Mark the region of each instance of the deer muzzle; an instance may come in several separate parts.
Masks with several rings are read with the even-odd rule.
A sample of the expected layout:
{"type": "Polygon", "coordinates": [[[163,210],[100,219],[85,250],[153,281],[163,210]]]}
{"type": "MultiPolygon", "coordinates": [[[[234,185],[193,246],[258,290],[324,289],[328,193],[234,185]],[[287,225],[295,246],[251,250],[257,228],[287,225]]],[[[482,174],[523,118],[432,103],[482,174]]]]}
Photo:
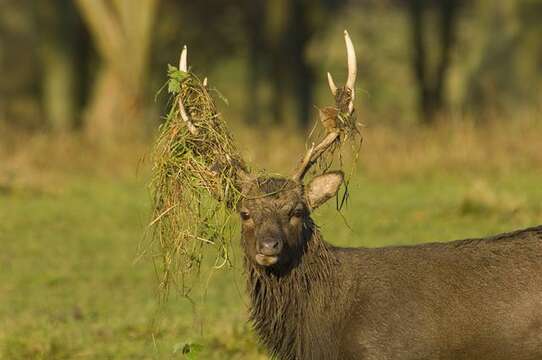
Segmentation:
{"type": "Polygon", "coordinates": [[[257,253],[255,259],[257,263],[263,266],[269,266],[274,264],[278,262],[279,256],[282,251],[283,245],[283,241],[279,237],[271,236],[260,238],[257,243],[257,253]]]}

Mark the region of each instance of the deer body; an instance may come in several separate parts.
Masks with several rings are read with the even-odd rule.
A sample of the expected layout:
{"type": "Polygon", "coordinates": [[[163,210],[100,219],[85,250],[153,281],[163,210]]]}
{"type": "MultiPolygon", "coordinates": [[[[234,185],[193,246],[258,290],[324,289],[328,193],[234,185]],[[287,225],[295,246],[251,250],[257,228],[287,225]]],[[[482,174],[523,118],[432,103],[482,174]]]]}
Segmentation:
{"type": "Polygon", "coordinates": [[[542,226],[490,238],[420,245],[416,246],[367,249],[335,248],[325,243],[316,228],[307,241],[307,250],[291,272],[282,274],[256,270],[248,263],[248,286],[252,302],[251,317],[258,334],[270,351],[281,359],[489,359],[542,359],[542,226]]]}
{"type": "MultiPolygon", "coordinates": [[[[338,248],[326,243],[310,216],[311,212],[336,195],[344,179],[342,172],[327,172],[316,176],[306,185],[303,180],[310,168],[321,160],[323,154],[336,148],[355,131],[354,103],[357,68],[356,57],[351,39],[344,31],[348,60],[348,76],[345,86],[337,87],[328,72],[329,87],[335,99],[335,106],[325,111],[323,121],[326,133],[322,141],[310,147],[291,178],[251,175],[242,160],[228,159],[236,170],[236,187],[242,195],[236,206],[241,218],[242,228],[241,244],[244,250],[248,292],[251,301],[250,318],[259,337],[270,353],[280,360],[517,360],[542,360],[542,226],[488,238],[428,244],[407,247],[365,248],[338,248]]],[[[179,99],[180,114],[191,134],[198,138],[197,124],[188,115],[179,99]]],[[[185,47],[179,65],[181,71],[187,71],[185,47]]],[[[210,174],[217,173],[222,164],[210,168],[210,174]]]]}

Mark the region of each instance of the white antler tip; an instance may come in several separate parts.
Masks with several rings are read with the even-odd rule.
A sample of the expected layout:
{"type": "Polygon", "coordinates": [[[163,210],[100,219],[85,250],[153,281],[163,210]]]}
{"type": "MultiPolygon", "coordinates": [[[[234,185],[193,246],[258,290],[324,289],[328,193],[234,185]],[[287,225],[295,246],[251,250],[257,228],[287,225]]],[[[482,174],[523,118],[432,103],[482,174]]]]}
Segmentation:
{"type": "Polygon", "coordinates": [[[345,41],[347,53],[348,69],[348,77],[346,85],[349,89],[353,90],[355,86],[356,77],[357,73],[357,64],[355,50],[351,39],[346,29],[344,33],[345,37],[345,41]]]}
{"type": "Polygon", "coordinates": [[[331,74],[328,72],[327,71],[327,75],[328,83],[329,87],[333,95],[335,96],[337,91],[337,86],[335,84],[331,74]]]}
{"type": "Polygon", "coordinates": [[[188,46],[184,45],[182,50],[179,65],[179,70],[185,72],[187,72],[187,47],[188,46]]]}

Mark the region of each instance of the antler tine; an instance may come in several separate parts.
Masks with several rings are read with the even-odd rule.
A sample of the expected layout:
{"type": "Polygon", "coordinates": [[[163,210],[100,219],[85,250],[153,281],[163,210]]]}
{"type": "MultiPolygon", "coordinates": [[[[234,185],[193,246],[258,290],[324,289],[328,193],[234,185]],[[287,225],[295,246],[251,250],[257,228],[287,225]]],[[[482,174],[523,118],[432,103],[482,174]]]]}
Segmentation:
{"type": "Polygon", "coordinates": [[[346,47],[347,51],[348,71],[348,76],[346,86],[353,91],[357,75],[357,63],[355,51],[352,41],[347,31],[345,29],[344,34],[346,47]]]}
{"type": "Polygon", "coordinates": [[[347,31],[345,29],[344,34],[346,47],[347,51],[348,71],[348,76],[346,86],[350,91],[351,95],[351,99],[348,108],[350,114],[353,112],[354,108],[353,109],[354,104],[355,92],[355,83],[357,75],[357,61],[354,47],[351,39],[347,31]]]}
{"type": "MultiPolygon", "coordinates": [[[[348,70],[348,77],[345,86],[340,89],[336,86],[330,73],[327,73],[328,84],[332,93],[335,98],[340,111],[342,107],[339,103],[341,98],[346,91],[350,98],[348,105],[348,115],[352,115],[354,109],[355,83],[357,75],[357,64],[355,50],[351,38],[345,29],[344,36],[347,54],[348,70]]],[[[308,171],[317,161],[340,137],[340,129],[335,128],[328,132],[324,139],[317,145],[313,144],[307,151],[293,177],[293,180],[300,182],[308,171]]]]}
{"type": "MultiPolygon", "coordinates": [[[[180,95],[178,101],[179,110],[182,120],[185,122],[190,133],[195,136],[199,134],[197,129],[189,118],[184,106],[182,97],[180,95]]],[[[187,65],[187,46],[185,45],[181,53],[179,64],[179,70],[185,72],[188,70],[187,65]]]]}
{"type": "Polygon", "coordinates": [[[181,53],[179,65],[179,70],[185,72],[187,72],[187,47],[188,46],[184,45],[181,53]]]}
{"type": "Polygon", "coordinates": [[[337,91],[337,87],[335,84],[331,74],[328,71],[327,74],[328,83],[331,93],[335,96],[337,91]]]}
{"type": "Polygon", "coordinates": [[[314,164],[318,159],[339,137],[340,133],[337,130],[330,133],[317,145],[313,144],[306,153],[298,169],[293,176],[293,180],[300,182],[308,171],[314,164]]]}

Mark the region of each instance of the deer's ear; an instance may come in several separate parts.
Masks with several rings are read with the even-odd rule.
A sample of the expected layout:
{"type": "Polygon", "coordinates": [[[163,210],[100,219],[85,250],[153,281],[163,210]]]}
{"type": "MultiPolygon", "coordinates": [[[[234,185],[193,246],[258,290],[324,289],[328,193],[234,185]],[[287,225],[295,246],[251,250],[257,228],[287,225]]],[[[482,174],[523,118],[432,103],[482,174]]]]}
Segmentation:
{"type": "Polygon", "coordinates": [[[335,171],[333,172],[329,172],[314,178],[309,184],[305,186],[305,196],[311,210],[314,210],[331,198],[335,196],[344,180],[344,174],[340,171],[335,171]]]}

